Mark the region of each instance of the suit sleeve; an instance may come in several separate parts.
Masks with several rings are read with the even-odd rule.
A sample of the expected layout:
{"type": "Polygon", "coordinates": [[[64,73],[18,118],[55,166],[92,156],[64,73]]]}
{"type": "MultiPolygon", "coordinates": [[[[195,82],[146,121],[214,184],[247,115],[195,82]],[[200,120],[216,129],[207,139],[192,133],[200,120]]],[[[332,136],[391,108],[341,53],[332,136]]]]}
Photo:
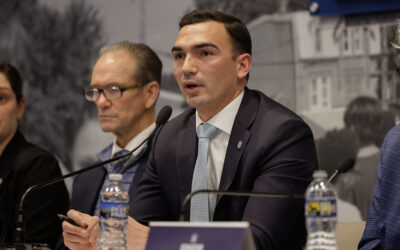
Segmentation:
{"type": "Polygon", "coordinates": [[[400,217],[400,204],[398,200],[400,196],[400,177],[399,179],[400,167],[399,163],[400,161],[400,128],[398,125],[388,133],[383,144],[381,152],[381,161],[377,170],[377,181],[374,187],[373,197],[372,202],[369,208],[365,229],[361,240],[359,244],[359,249],[397,249],[400,241],[400,223],[398,218],[400,217]]]}
{"type": "MultiPolygon", "coordinates": [[[[255,179],[252,191],[257,192],[282,193],[289,193],[304,194],[306,189],[312,178],[312,173],[318,167],[313,137],[311,131],[307,125],[299,119],[289,119],[276,127],[271,133],[274,136],[258,136],[256,140],[264,140],[261,138],[271,138],[264,142],[258,142],[258,144],[264,143],[263,151],[260,155],[257,161],[251,164],[258,164],[257,169],[258,173],[255,179]]],[[[301,249],[305,242],[306,237],[304,211],[304,200],[292,198],[259,198],[255,197],[249,199],[244,211],[243,220],[251,222],[253,234],[258,249],[301,249]]]]}
{"type": "MultiPolygon", "coordinates": [[[[68,207],[69,197],[63,181],[43,189],[31,191],[27,196],[23,205],[24,211],[24,218],[26,226],[26,241],[31,242],[48,243],[53,249],[61,231],[61,222],[57,216],[57,213],[65,214],[68,207]]],[[[24,174],[25,177],[22,182],[23,190],[35,184],[57,177],[61,175],[57,160],[50,155],[42,155],[34,158],[29,164],[30,166],[28,172],[24,174]]]]}
{"type": "Polygon", "coordinates": [[[163,197],[162,185],[159,178],[157,174],[157,170],[155,164],[154,151],[154,147],[150,154],[146,169],[140,182],[138,186],[133,195],[133,202],[134,206],[131,207],[133,216],[136,220],[145,225],[148,225],[148,222],[152,220],[170,220],[172,219],[166,204],[163,197]]]}

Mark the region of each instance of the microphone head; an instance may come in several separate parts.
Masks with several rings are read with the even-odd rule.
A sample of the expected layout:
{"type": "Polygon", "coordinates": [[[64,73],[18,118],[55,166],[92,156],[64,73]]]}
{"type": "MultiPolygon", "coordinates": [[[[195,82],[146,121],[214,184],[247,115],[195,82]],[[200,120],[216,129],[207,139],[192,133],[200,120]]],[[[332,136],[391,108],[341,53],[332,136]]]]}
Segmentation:
{"type": "Polygon", "coordinates": [[[166,123],[170,117],[172,113],[172,108],[168,105],[167,105],[163,107],[162,108],[159,112],[156,119],[156,126],[162,125],[166,123]]]}
{"type": "Polygon", "coordinates": [[[337,169],[340,173],[344,173],[351,169],[354,165],[355,163],[355,159],[352,157],[348,157],[350,158],[347,158],[341,162],[341,163],[337,169]]]}

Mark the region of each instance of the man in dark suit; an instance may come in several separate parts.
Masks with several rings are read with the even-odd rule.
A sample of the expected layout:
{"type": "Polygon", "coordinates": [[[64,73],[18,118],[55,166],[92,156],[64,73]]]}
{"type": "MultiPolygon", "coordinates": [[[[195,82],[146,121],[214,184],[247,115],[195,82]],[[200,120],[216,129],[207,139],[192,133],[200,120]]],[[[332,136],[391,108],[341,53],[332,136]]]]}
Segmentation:
{"type": "MultiPolygon", "coordinates": [[[[98,110],[98,117],[102,130],[106,132],[112,132],[115,136],[114,142],[109,145],[98,154],[99,160],[103,161],[119,155],[123,155],[135,148],[152,133],[155,128],[155,105],[159,92],[159,86],[161,79],[162,64],[157,55],[147,46],[143,44],[136,44],[124,41],[102,48],[100,55],[93,69],[90,87],[84,91],[85,99],[95,102],[98,110]]],[[[123,174],[122,183],[128,191],[130,196],[130,206],[132,206],[133,199],[132,195],[145,168],[151,145],[151,139],[138,149],[129,160],[109,164],[101,168],[97,168],[77,176],[74,183],[70,210],[67,214],[69,218],[88,229],[84,230],[67,222],[63,222],[63,235],[65,245],[71,249],[86,249],[95,248],[97,241],[99,206],[99,195],[102,187],[108,184],[108,173],[115,172],[123,174]]]]}
{"type": "MultiPolygon", "coordinates": [[[[184,16],[180,22],[180,29],[172,50],[174,61],[174,73],[180,89],[187,102],[192,108],[167,123],[154,144],[145,173],[135,193],[133,205],[133,217],[143,225],[153,220],[178,220],[182,202],[187,194],[201,188],[217,189],[221,190],[280,193],[294,193],[303,194],[312,178],[312,173],[317,167],[317,159],[311,130],[296,114],[257,91],[250,90],[246,86],[252,64],[251,47],[251,38],[245,25],[235,17],[216,11],[194,11],[184,16]],[[202,131],[214,131],[204,146],[202,131]],[[206,159],[202,159],[204,147],[206,159]]],[[[205,200],[197,200],[193,197],[187,217],[193,220],[246,221],[250,222],[257,249],[302,249],[306,239],[304,211],[304,200],[289,198],[253,198],[255,197],[207,196],[205,200]]],[[[128,237],[139,238],[130,232],[131,224],[128,224],[128,237]]]]}

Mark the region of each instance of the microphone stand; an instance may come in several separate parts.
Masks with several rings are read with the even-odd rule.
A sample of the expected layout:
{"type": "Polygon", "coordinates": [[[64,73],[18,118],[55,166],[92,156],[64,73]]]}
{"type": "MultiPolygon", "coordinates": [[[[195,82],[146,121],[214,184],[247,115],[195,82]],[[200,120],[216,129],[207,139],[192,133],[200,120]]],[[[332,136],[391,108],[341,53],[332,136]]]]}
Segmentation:
{"type": "Polygon", "coordinates": [[[91,166],[75,171],[71,172],[71,173],[54,178],[42,183],[37,184],[30,187],[24,192],[20,200],[18,211],[17,223],[16,230],[16,243],[21,243],[25,242],[25,237],[24,233],[25,229],[23,221],[23,205],[25,198],[31,191],[41,189],[54,184],[65,179],[70,177],[90,170],[104,165],[118,160],[126,157],[130,155],[145,143],[148,140],[144,140],[143,142],[139,144],[136,148],[124,155],[109,159],[105,161],[99,162],[91,166]]]}
{"type": "Polygon", "coordinates": [[[25,241],[25,227],[23,217],[23,205],[25,198],[31,191],[41,189],[56,183],[67,178],[90,170],[104,165],[121,159],[126,157],[130,155],[143,145],[155,132],[160,130],[162,127],[168,120],[172,112],[171,107],[167,105],[162,108],[159,113],[156,120],[156,127],[153,133],[139,144],[138,146],[124,155],[119,156],[105,161],[102,161],[88,167],[66,174],[32,186],[27,189],[23,194],[20,200],[18,210],[15,241],[18,244],[23,244],[25,241]]]}
{"type": "MultiPolygon", "coordinates": [[[[284,198],[288,198],[305,199],[305,194],[287,193],[278,193],[280,194],[275,193],[257,192],[235,191],[225,191],[213,190],[203,189],[201,190],[197,190],[188,194],[183,201],[181,206],[180,221],[185,221],[185,216],[187,204],[191,199],[194,196],[201,193],[212,194],[224,195],[233,196],[256,197],[261,197],[284,198]]],[[[346,172],[354,166],[355,159],[351,157],[344,160],[330,177],[328,181],[329,183],[338,175],[346,172]]]]}
{"type": "Polygon", "coordinates": [[[257,197],[261,197],[284,198],[289,198],[304,199],[304,194],[288,193],[282,193],[278,194],[276,193],[258,192],[236,191],[222,191],[216,190],[200,189],[202,190],[197,190],[188,194],[182,203],[180,217],[180,221],[185,221],[185,216],[187,204],[191,199],[194,196],[201,193],[212,194],[224,195],[233,196],[257,197]]]}

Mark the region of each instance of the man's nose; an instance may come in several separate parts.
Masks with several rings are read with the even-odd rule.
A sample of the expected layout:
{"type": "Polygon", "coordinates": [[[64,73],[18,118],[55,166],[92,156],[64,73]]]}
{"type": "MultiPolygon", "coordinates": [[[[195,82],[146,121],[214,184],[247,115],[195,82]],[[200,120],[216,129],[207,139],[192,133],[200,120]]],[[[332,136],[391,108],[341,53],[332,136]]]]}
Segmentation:
{"type": "Polygon", "coordinates": [[[99,93],[99,99],[95,102],[97,107],[100,109],[107,107],[111,104],[111,101],[105,96],[104,92],[100,92],[102,93],[99,93]]]}
{"type": "Polygon", "coordinates": [[[181,69],[184,74],[186,75],[190,74],[194,74],[197,73],[197,64],[195,58],[189,55],[186,55],[181,69]]]}

